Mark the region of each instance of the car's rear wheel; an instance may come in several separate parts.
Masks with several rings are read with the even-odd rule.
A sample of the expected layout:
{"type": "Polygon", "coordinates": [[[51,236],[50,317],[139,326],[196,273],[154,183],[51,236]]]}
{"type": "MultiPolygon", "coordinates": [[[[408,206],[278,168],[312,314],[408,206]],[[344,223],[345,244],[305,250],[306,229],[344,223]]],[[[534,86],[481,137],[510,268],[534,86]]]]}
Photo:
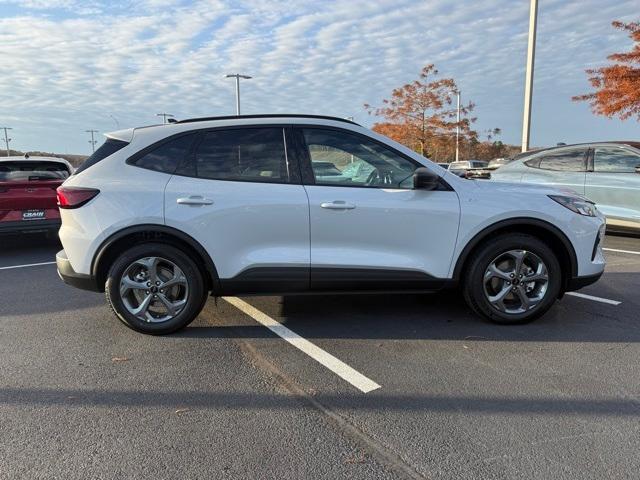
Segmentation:
{"type": "Polygon", "coordinates": [[[552,306],[559,294],[562,283],[562,271],[557,257],[550,247],[535,237],[523,234],[505,234],[479,247],[470,260],[464,281],[463,294],[469,306],[477,313],[494,322],[504,324],[517,324],[529,322],[541,316],[552,306]]]}
{"type": "Polygon", "coordinates": [[[166,334],[174,332],[184,327],[193,321],[201,311],[207,297],[203,277],[193,259],[173,246],[156,243],[135,246],[121,254],[114,263],[109,271],[105,287],[105,291],[108,302],[119,319],[129,327],[140,332],[150,334],[166,334]]]}

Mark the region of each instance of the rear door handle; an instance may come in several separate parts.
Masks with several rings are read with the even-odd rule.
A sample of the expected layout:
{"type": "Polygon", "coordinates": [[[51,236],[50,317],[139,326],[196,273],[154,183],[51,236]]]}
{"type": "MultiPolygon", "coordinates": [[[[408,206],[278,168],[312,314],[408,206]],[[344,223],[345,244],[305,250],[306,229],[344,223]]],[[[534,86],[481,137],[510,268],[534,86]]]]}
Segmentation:
{"type": "Polygon", "coordinates": [[[201,196],[193,195],[192,196],[179,198],[176,200],[177,204],[184,205],[211,205],[214,203],[213,200],[201,196]]]}
{"type": "Polygon", "coordinates": [[[337,210],[348,210],[355,209],[356,205],[344,202],[345,201],[335,201],[331,202],[324,202],[320,204],[321,208],[337,210]]]}

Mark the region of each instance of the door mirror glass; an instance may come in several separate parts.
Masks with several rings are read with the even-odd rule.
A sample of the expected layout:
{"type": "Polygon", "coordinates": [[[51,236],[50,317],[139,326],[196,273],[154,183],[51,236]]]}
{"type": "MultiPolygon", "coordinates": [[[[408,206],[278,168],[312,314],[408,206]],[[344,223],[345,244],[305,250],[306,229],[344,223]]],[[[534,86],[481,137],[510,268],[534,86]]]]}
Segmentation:
{"type": "Polygon", "coordinates": [[[413,175],[413,181],[414,189],[427,190],[433,190],[437,188],[439,184],[439,176],[428,169],[424,167],[421,167],[416,169],[413,175]]]}

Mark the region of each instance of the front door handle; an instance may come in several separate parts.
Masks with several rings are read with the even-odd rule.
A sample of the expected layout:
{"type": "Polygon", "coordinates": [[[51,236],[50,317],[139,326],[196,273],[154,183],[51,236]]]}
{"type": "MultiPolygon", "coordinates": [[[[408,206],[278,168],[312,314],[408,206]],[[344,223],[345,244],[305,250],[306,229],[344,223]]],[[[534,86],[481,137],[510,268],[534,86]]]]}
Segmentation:
{"type": "Polygon", "coordinates": [[[324,202],[320,204],[321,208],[337,210],[348,210],[355,209],[356,205],[344,202],[345,201],[335,201],[331,202],[324,202]]]}
{"type": "Polygon", "coordinates": [[[200,196],[193,195],[188,197],[182,197],[177,199],[175,203],[182,205],[211,205],[214,203],[213,200],[200,196]]]}

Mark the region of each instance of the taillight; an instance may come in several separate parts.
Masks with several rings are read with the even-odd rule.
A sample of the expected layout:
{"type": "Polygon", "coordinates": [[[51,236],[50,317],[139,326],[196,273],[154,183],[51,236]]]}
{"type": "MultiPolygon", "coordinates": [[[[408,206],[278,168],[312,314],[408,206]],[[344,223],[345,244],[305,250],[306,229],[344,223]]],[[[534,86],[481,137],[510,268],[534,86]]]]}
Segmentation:
{"type": "Polygon", "coordinates": [[[75,187],[67,187],[61,186],[56,189],[57,195],[57,203],[60,209],[71,209],[80,207],[88,202],[100,193],[98,189],[75,187]]]}

